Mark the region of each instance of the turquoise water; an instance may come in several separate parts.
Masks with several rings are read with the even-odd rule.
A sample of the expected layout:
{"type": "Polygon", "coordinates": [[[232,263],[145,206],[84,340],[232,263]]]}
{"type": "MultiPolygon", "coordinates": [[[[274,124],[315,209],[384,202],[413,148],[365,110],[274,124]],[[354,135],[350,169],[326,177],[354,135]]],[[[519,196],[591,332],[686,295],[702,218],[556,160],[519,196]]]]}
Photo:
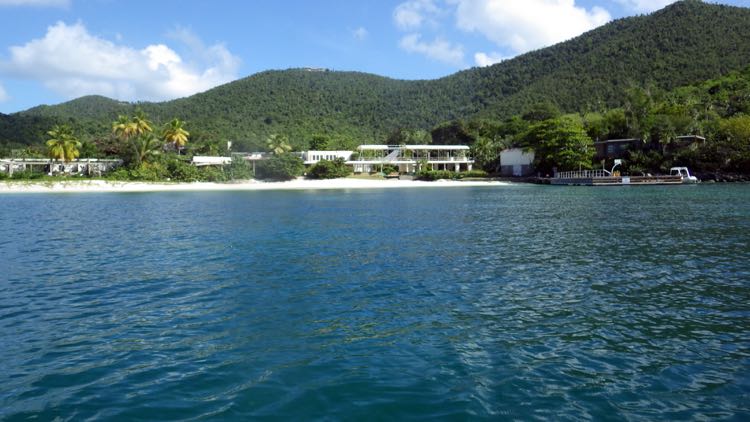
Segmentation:
{"type": "Polygon", "coordinates": [[[750,419],[750,185],[676,187],[592,188],[535,186],[296,192],[3,195],[0,204],[0,419],[239,420],[270,417],[288,420],[323,418],[376,420],[430,418],[536,419],[750,419]]]}

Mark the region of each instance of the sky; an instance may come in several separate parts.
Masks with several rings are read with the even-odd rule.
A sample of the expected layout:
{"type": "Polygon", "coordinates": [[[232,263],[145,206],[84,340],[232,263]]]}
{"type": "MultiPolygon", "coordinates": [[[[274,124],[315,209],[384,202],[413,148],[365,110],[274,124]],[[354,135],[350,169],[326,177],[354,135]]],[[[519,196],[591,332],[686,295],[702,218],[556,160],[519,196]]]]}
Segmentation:
{"type": "MultiPolygon", "coordinates": [[[[93,93],[125,101],[161,101],[188,96],[264,70],[311,67],[372,73],[398,79],[436,79],[470,67],[485,66],[578,36],[614,19],[653,12],[675,0],[210,0],[0,0],[0,113],[13,113],[41,104],[55,104],[93,93]]],[[[723,4],[750,7],[750,0],[723,0],[723,4]]]]}

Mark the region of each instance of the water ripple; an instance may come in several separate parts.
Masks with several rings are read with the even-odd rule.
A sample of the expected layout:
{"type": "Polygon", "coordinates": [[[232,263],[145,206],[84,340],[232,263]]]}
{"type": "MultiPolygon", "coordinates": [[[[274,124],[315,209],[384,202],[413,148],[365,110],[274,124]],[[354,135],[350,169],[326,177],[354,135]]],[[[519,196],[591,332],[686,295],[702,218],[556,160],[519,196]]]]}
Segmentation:
{"type": "Polygon", "coordinates": [[[680,188],[600,189],[521,186],[501,189],[488,188],[330,192],[290,192],[37,195],[3,196],[0,278],[0,420],[154,419],[197,420],[266,418],[293,419],[479,418],[484,419],[748,419],[750,380],[750,190],[747,186],[704,186],[680,188]]]}

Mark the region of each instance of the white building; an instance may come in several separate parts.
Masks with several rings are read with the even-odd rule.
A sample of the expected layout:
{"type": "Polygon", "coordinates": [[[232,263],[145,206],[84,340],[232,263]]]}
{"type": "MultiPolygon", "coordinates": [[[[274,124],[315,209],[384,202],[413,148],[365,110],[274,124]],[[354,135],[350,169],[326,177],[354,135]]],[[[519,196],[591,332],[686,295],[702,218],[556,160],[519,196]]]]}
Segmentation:
{"type": "MultiPolygon", "coordinates": [[[[469,147],[464,145],[401,145],[397,146],[387,145],[360,145],[356,151],[332,150],[313,150],[290,153],[300,156],[307,167],[324,160],[332,161],[338,159],[344,159],[347,165],[352,165],[354,173],[372,172],[379,171],[387,164],[398,168],[399,173],[414,173],[420,170],[445,170],[458,172],[472,170],[474,161],[469,155],[469,147]]],[[[232,156],[240,157],[253,163],[270,158],[271,153],[256,153],[242,154],[236,153],[232,156]]]]}
{"type": "Polygon", "coordinates": [[[502,176],[510,177],[511,176],[519,177],[524,176],[528,176],[533,174],[533,163],[535,156],[534,151],[525,151],[521,148],[511,148],[502,151],[500,158],[500,168],[502,176]]]}
{"type": "Polygon", "coordinates": [[[350,161],[353,151],[333,151],[313,150],[302,152],[301,158],[303,159],[305,165],[312,165],[322,160],[326,160],[331,161],[341,158],[346,161],[350,161]]]}
{"type": "Polygon", "coordinates": [[[96,159],[90,158],[76,159],[66,162],[40,158],[0,158],[0,172],[6,173],[12,177],[14,172],[23,171],[32,171],[50,174],[84,175],[93,176],[100,176],[122,165],[123,161],[119,159],[96,159]]]}
{"type": "Polygon", "coordinates": [[[384,165],[397,166],[399,173],[413,173],[420,170],[445,170],[458,172],[472,170],[474,162],[469,155],[469,147],[464,145],[362,145],[357,148],[357,156],[346,163],[352,165],[355,173],[379,171],[384,165]]]}
{"type": "Polygon", "coordinates": [[[210,156],[194,156],[192,159],[192,164],[198,167],[216,165],[221,166],[231,164],[232,160],[232,157],[210,156]]]}

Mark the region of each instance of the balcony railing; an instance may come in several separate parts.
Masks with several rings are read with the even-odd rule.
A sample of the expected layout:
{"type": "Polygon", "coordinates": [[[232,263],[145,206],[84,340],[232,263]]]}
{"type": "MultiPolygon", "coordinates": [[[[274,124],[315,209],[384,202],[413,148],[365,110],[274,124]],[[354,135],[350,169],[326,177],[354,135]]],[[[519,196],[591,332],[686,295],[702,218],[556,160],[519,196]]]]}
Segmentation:
{"type": "Polygon", "coordinates": [[[418,162],[423,160],[430,161],[437,161],[458,162],[473,161],[473,158],[467,155],[463,156],[400,156],[396,155],[396,156],[390,154],[387,156],[380,156],[370,157],[360,156],[351,161],[362,161],[366,162],[368,161],[387,162],[410,161],[418,162]]]}
{"type": "Polygon", "coordinates": [[[584,170],[574,171],[558,172],[555,177],[559,179],[580,179],[611,177],[611,174],[608,170],[584,170]]]}

